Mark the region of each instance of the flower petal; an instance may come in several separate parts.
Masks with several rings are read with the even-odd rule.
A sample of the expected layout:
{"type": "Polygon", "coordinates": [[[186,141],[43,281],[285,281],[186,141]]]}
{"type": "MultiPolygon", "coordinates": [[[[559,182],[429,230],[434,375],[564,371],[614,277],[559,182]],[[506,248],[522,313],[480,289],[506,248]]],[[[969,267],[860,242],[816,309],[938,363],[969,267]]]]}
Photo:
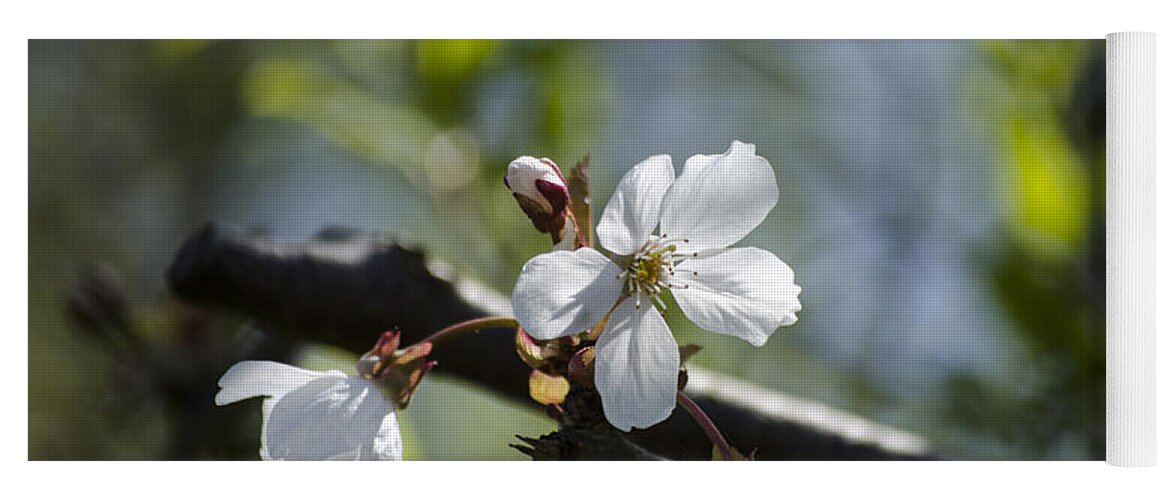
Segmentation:
{"type": "MultiPolygon", "coordinates": [[[[303,460],[358,459],[368,454],[373,455],[373,449],[381,434],[387,430],[383,424],[394,408],[373,382],[335,372],[330,372],[325,376],[314,380],[279,399],[265,418],[262,455],[277,460],[303,460]],[[371,451],[363,454],[368,447],[371,451]]],[[[389,452],[381,456],[392,457],[389,452]]]]}
{"type": "Polygon", "coordinates": [[[793,271],[782,261],[770,252],[757,248],[748,247],[727,249],[685,260],[678,265],[672,283],[672,294],[685,315],[700,327],[713,332],[736,336],[760,347],[778,327],[790,325],[797,321],[796,313],[802,308],[798,299],[801,288],[795,284],[793,271]]]}
{"type": "Polygon", "coordinates": [[[696,155],[687,160],[682,173],[665,196],[662,208],[661,233],[671,238],[688,238],[688,243],[677,243],[680,252],[688,253],[728,247],[740,240],[760,224],[777,203],[779,191],[773,169],[766,159],[755,155],[755,145],[735,141],[724,155],[696,155]]]}
{"type": "Polygon", "coordinates": [[[632,255],[648,240],[659,221],[661,204],[674,179],[674,168],[668,155],[657,155],[649,158],[631,168],[620,181],[605,208],[597,227],[599,242],[603,247],[619,255],[632,255]]]}
{"type": "Polygon", "coordinates": [[[578,333],[587,330],[603,318],[619,297],[623,282],[618,277],[622,270],[599,252],[591,248],[582,248],[573,252],[556,251],[536,256],[525,264],[515,286],[512,297],[513,309],[520,324],[533,337],[544,340],[578,333]]]}
{"type": "Polygon", "coordinates": [[[278,398],[316,378],[323,376],[323,374],[272,361],[242,361],[232,366],[219,380],[220,391],[215,395],[215,403],[220,406],[259,396],[270,396],[278,398]]]}
{"type": "Polygon", "coordinates": [[[637,309],[633,299],[627,299],[616,309],[596,345],[595,385],[602,399],[605,416],[614,427],[627,432],[633,427],[648,428],[668,418],[675,407],[680,362],[678,346],[666,323],[657,310],[647,300],[637,309]]]}
{"type": "Polygon", "coordinates": [[[362,460],[403,460],[403,442],[396,415],[393,411],[385,416],[374,439],[369,447],[363,447],[362,460]]]}

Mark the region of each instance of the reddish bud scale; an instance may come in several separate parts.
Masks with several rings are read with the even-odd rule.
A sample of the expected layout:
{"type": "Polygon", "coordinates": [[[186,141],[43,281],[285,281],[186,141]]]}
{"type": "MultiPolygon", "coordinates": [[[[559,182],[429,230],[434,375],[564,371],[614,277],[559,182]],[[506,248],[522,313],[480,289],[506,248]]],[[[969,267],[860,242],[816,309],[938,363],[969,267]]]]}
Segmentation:
{"type": "Polygon", "coordinates": [[[570,380],[579,385],[592,389],[594,388],[594,361],[596,352],[594,346],[588,346],[577,351],[570,360],[568,367],[568,375],[570,380]]]}
{"type": "Polygon", "coordinates": [[[401,349],[397,349],[401,342],[401,333],[396,329],[384,333],[372,349],[360,358],[357,366],[359,374],[365,378],[378,381],[399,409],[406,407],[422,379],[438,363],[427,359],[433,348],[430,342],[424,342],[401,349]]]}

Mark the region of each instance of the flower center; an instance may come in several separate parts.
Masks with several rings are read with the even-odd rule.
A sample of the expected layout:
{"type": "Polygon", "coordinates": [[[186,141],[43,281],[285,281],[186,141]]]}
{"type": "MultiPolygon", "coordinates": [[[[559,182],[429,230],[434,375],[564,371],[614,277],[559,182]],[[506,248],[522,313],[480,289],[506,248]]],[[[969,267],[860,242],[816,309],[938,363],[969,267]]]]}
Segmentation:
{"type": "Polygon", "coordinates": [[[624,272],[617,277],[625,280],[625,293],[635,299],[637,308],[641,306],[641,296],[645,295],[652,299],[660,309],[665,309],[665,305],[657,296],[672,286],[671,279],[675,272],[675,265],[681,260],[681,256],[676,253],[677,247],[663,236],[652,236],[650,240],[645,243],[635,255],[624,272]]]}

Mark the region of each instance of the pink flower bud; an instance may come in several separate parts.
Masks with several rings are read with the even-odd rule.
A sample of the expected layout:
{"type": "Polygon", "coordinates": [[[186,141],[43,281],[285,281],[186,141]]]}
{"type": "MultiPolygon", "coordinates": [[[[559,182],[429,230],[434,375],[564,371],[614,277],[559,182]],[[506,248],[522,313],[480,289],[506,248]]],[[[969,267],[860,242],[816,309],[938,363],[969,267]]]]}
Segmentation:
{"type": "Polygon", "coordinates": [[[538,231],[551,234],[555,241],[560,241],[566,218],[566,210],[569,204],[570,196],[565,179],[557,165],[547,158],[538,159],[530,156],[522,156],[511,162],[504,180],[525,213],[538,231]]]}

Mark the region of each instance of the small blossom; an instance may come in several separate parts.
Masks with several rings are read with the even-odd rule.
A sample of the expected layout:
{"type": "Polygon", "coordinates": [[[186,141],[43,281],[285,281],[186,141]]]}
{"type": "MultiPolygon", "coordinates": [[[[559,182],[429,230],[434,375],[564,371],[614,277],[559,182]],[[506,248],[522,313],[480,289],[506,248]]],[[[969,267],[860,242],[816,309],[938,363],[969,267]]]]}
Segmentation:
{"type": "Polygon", "coordinates": [[[760,347],[778,327],[793,324],[801,307],[792,270],[772,253],[756,248],[729,248],[758,226],[777,203],[779,192],[772,168],[764,158],[755,155],[755,146],[737,141],[723,155],[696,155],[688,159],[677,179],[669,155],[654,156],[633,167],[619,183],[597,226],[600,245],[616,255],[612,260],[591,247],[542,254],[525,263],[511,298],[519,323],[532,337],[543,340],[584,332],[605,319],[605,327],[595,346],[594,379],[608,421],[618,429],[647,428],[667,418],[674,409],[680,369],[680,350],[659,310],[666,310],[661,295],[670,291],[683,313],[697,325],[709,331],[736,336],[760,347]]]}
{"type": "Polygon", "coordinates": [[[271,361],[243,361],[232,366],[219,380],[220,391],[215,396],[216,404],[222,406],[255,397],[266,397],[263,404],[260,457],[265,460],[401,460],[403,455],[402,440],[393,402],[386,397],[377,383],[337,371],[315,372],[271,361]]]}
{"type": "Polygon", "coordinates": [[[522,156],[512,161],[509,166],[505,182],[523,210],[538,231],[551,234],[556,244],[563,241],[566,233],[566,212],[570,199],[570,195],[565,179],[557,165],[547,158],[538,159],[530,156],[522,156]]]}

